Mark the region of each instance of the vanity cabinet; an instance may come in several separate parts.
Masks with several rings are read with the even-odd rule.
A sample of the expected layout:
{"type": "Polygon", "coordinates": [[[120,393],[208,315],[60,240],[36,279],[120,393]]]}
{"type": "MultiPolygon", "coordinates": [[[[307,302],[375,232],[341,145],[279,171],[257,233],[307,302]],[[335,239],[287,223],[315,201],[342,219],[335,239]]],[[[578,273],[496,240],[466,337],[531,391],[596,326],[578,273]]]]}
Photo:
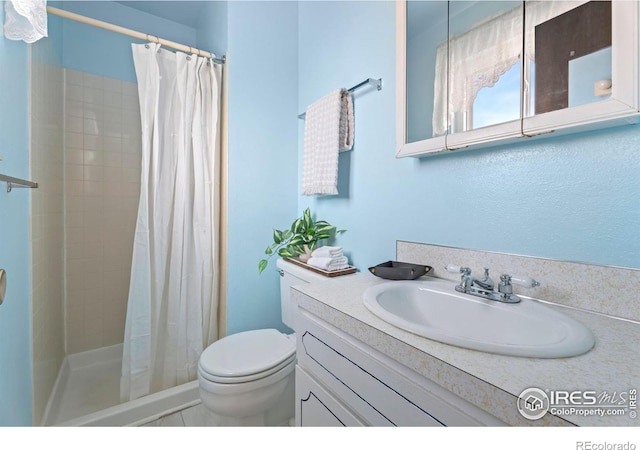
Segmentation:
{"type": "Polygon", "coordinates": [[[396,12],[397,49],[396,76],[397,82],[396,115],[397,157],[419,157],[456,150],[477,148],[521,141],[527,138],[552,134],[566,134],[640,122],[639,2],[619,0],[605,1],[436,1],[398,0],[396,12]]]}
{"type": "Polygon", "coordinates": [[[340,330],[325,322],[304,309],[299,308],[296,320],[297,352],[296,383],[296,425],[303,426],[444,426],[504,425],[504,423],[482,410],[340,330]]]}

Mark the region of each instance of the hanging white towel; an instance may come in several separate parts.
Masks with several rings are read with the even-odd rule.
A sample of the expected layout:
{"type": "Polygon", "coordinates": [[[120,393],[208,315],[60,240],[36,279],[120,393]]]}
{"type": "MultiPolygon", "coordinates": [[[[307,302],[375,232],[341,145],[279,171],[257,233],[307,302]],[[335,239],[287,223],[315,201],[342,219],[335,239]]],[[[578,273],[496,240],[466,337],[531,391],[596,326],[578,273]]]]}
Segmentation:
{"type": "Polygon", "coordinates": [[[353,146],[354,124],[353,105],[351,95],[346,89],[339,89],[321,98],[308,107],[306,111],[304,140],[302,186],[302,195],[337,195],[338,157],[340,151],[350,150],[353,146]]]}

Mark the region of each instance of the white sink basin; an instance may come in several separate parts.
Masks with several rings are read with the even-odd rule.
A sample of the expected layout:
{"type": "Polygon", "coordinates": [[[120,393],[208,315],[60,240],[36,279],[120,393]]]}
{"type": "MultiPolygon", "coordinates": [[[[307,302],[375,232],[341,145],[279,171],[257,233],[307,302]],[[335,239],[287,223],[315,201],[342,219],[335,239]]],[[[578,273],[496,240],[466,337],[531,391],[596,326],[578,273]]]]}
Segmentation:
{"type": "Polygon", "coordinates": [[[554,358],[574,356],[587,352],[593,347],[595,340],[591,331],[579,322],[543,304],[527,299],[515,304],[507,304],[455,292],[453,282],[434,279],[430,281],[399,281],[387,282],[368,288],[364,294],[364,305],[381,319],[397,327],[426,338],[457,346],[486,352],[523,357],[554,358]]]}

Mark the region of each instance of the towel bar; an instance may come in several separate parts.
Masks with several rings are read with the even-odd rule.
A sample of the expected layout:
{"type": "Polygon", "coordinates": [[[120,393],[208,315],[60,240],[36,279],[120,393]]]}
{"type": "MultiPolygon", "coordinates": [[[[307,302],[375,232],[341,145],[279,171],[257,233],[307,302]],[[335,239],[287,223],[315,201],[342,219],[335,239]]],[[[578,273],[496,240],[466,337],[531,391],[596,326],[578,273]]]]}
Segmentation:
{"type": "Polygon", "coordinates": [[[7,184],[7,192],[11,192],[13,188],[38,188],[38,183],[33,182],[1,174],[0,175],[0,182],[5,181],[7,184]]]}
{"type": "MultiPolygon", "coordinates": [[[[368,78],[362,82],[348,89],[349,92],[353,92],[365,86],[369,86],[370,85],[375,86],[378,91],[382,90],[382,78],[378,79],[368,78]]],[[[300,119],[304,119],[306,117],[306,113],[303,113],[298,115],[299,120],[300,119]]]]}

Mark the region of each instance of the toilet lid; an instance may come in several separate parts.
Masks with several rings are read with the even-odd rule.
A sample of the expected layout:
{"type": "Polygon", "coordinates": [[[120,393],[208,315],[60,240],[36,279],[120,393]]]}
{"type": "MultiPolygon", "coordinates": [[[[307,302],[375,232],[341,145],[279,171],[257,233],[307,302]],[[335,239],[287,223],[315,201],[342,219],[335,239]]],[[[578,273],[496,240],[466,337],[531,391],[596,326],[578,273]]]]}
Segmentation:
{"type": "Polygon", "coordinates": [[[204,350],[200,357],[199,364],[200,369],[206,373],[219,377],[241,377],[264,372],[279,365],[295,354],[295,341],[289,338],[284,334],[274,329],[262,329],[238,333],[226,337],[214,343],[204,350]]]}

